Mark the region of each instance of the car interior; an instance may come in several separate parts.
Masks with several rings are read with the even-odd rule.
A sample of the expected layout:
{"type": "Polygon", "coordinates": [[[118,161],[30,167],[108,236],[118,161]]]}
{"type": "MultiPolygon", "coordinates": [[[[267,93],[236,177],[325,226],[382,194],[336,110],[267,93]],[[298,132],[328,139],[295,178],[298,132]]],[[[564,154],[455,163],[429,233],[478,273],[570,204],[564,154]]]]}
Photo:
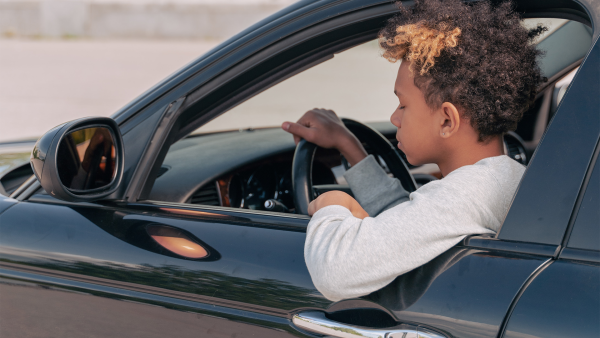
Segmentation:
{"type": "MultiPolygon", "coordinates": [[[[397,103],[392,91],[398,64],[391,64],[379,57],[377,41],[372,39],[336,53],[330,58],[252,97],[195,130],[186,137],[171,145],[149,195],[148,200],[256,210],[272,210],[269,205],[279,205],[276,211],[294,213],[292,178],[292,163],[295,147],[292,137],[279,127],[283,121],[295,121],[305,112],[314,107],[333,109],[340,117],[348,117],[365,123],[379,132],[394,146],[396,129],[388,120],[397,103]]],[[[592,30],[584,24],[571,20],[534,18],[525,20],[526,25],[545,24],[550,30],[535,42],[545,52],[541,65],[548,80],[540,90],[535,102],[525,114],[516,131],[507,133],[504,138],[506,154],[523,165],[527,165],[548,126],[591,43],[592,30]]],[[[343,176],[349,166],[336,150],[318,148],[316,152],[312,172],[313,185],[338,185],[341,190],[346,183],[343,176]]],[[[436,164],[413,166],[406,162],[418,186],[442,177],[436,164]]],[[[390,173],[384,160],[378,155],[381,166],[390,173]]],[[[373,152],[369,144],[363,143],[368,153],[373,152]]]]}
{"type": "MultiPolygon", "coordinates": [[[[164,159],[158,163],[149,180],[145,200],[152,201],[191,204],[213,208],[231,208],[271,212],[295,213],[292,180],[292,162],[296,146],[291,135],[281,130],[280,126],[283,121],[295,121],[311,108],[325,108],[334,110],[338,115],[364,123],[382,134],[403,158],[403,153],[394,146],[396,129],[388,120],[397,104],[393,91],[393,86],[399,64],[392,64],[381,58],[376,39],[376,29],[349,43],[345,41],[333,47],[333,51],[273,82],[262,84],[258,89],[225,108],[212,110],[210,122],[194,116],[180,129],[184,135],[165,149],[164,159]]],[[[528,164],[547,127],[558,108],[592,42],[592,29],[585,24],[565,19],[530,18],[524,20],[526,25],[533,27],[540,23],[548,27],[548,31],[535,42],[545,53],[541,62],[542,71],[549,80],[539,89],[539,93],[515,131],[504,136],[506,154],[524,165],[528,164]]],[[[336,150],[318,148],[316,152],[312,170],[312,185],[336,185],[343,190],[346,183],[343,176],[349,166],[336,150]]],[[[11,171],[0,178],[4,190],[9,194],[33,174],[28,163],[11,171]]],[[[436,164],[415,166],[406,163],[418,186],[442,177],[436,164]]],[[[51,198],[40,188],[36,197],[51,198]]],[[[378,155],[381,166],[389,173],[386,162],[378,155]]],[[[368,153],[373,152],[369,144],[363,143],[368,153]]]]}

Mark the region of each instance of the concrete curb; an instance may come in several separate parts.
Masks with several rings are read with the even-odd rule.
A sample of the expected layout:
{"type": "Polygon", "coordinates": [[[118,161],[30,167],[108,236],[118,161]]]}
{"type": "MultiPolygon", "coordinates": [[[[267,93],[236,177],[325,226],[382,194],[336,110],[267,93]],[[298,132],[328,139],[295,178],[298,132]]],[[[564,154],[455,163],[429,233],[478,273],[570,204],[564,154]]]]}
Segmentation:
{"type": "Polygon", "coordinates": [[[165,2],[157,1],[124,1],[120,2],[45,0],[22,1],[0,1],[0,33],[5,37],[35,37],[68,38],[72,37],[93,38],[111,38],[188,39],[222,39],[231,36],[258,21],[294,2],[289,0],[269,1],[223,1],[217,2],[203,1],[187,2],[182,0],[165,2]]]}

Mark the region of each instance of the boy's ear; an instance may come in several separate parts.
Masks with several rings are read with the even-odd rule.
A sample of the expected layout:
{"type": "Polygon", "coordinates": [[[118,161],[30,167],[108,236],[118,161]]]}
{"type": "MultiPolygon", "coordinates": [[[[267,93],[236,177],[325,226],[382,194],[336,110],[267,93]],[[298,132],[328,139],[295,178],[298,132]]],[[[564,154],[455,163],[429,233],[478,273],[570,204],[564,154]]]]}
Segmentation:
{"type": "Polygon", "coordinates": [[[459,112],[455,105],[449,102],[444,102],[441,106],[439,110],[441,114],[440,136],[443,138],[447,138],[457,132],[460,127],[461,120],[459,112]]]}

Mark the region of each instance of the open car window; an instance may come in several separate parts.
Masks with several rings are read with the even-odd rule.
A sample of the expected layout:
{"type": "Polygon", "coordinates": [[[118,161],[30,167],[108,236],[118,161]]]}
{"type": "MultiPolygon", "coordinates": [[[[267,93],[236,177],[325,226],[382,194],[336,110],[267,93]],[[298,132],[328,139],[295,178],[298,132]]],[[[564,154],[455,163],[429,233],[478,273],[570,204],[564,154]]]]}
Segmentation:
{"type": "MultiPolygon", "coordinates": [[[[333,109],[339,116],[351,118],[370,125],[395,144],[396,129],[388,120],[398,103],[392,91],[399,64],[390,63],[382,57],[376,40],[372,40],[336,53],[332,57],[273,86],[267,85],[254,96],[243,99],[235,106],[194,131],[190,135],[171,145],[148,197],[148,200],[256,210],[264,210],[266,200],[276,200],[285,206],[285,212],[294,213],[291,167],[295,146],[292,136],[281,130],[280,126],[283,121],[295,121],[312,108],[333,109]]],[[[549,31],[535,42],[546,52],[541,63],[542,70],[549,81],[543,88],[515,132],[505,137],[506,153],[517,161],[527,164],[567,89],[579,64],[591,45],[592,32],[588,27],[578,22],[559,19],[526,19],[526,25],[534,26],[540,23],[549,27],[549,31]]],[[[319,149],[316,154],[312,175],[314,185],[345,184],[343,174],[346,169],[338,151],[319,149]]],[[[408,167],[419,185],[441,177],[436,164],[408,167]]],[[[380,161],[383,168],[387,170],[385,162],[380,161]]]]}
{"type": "Polygon", "coordinates": [[[295,121],[304,113],[313,108],[326,108],[336,111],[340,115],[365,122],[380,121],[387,121],[398,103],[392,92],[399,64],[393,64],[381,57],[377,41],[373,40],[336,54],[331,58],[280,83],[247,100],[220,116],[197,129],[191,134],[200,134],[210,132],[253,128],[278,127],[285,120],[295,121]]]}

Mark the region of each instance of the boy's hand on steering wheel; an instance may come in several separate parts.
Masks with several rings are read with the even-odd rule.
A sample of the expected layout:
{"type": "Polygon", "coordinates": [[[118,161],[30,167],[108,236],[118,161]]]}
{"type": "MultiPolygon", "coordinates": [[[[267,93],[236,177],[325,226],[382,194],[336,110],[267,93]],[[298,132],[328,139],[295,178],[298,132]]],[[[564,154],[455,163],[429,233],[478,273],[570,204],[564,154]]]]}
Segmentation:
{"type": "Polygon", "coordinates": [[[337,115],[332,110],[320,109],[315,108],[305,113],[296,123],[290,122],[284,122],[281,129],[293,134],[296,145],[302,139],[324,148],[334,148],[338,149],[350,164],[354,165],[359,162],[367,156],[367,154],[359,140],[347,129],[337,115]]]}

